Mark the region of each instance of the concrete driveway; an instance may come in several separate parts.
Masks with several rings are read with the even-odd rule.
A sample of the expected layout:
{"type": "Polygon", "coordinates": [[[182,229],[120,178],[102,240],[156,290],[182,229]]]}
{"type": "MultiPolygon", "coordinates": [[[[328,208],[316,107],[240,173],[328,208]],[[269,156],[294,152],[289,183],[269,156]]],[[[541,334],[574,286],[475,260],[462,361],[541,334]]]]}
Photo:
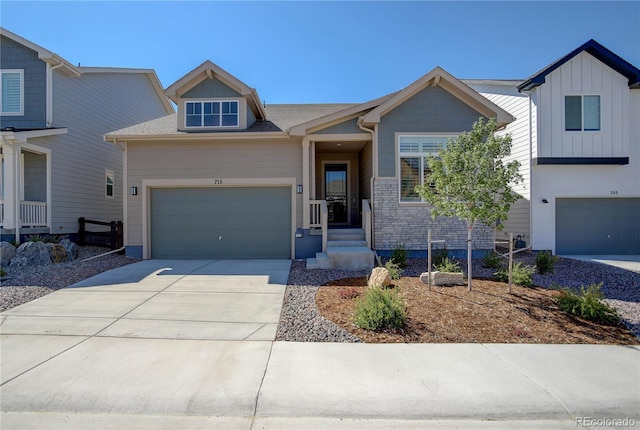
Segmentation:
{"type": "Polygon", "coordinates": [[[556,345],[412,344],[392,345],[274,342],[290,261],[146,261],[116,269],[0,314],[0,372],[1,428],[94,429],[308,429],[465,428],[506,429],[521,428],[540,429],[575,428],[587,418],[630,419],[640,424],[640,346],[556,345]]]}
{"type": "Polygon", "coordinates": [[[640,255],[561,255],[562,257],[608,265],[640,273],[640,255]]]}

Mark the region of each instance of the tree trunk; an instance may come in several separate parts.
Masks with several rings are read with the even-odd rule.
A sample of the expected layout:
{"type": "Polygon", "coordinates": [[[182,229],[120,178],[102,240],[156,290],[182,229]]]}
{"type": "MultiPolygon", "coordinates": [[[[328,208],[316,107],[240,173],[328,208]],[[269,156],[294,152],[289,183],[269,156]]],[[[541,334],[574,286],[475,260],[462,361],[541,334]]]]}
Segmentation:
{"type": "Polygon", "coordinates": [[[467,270],[468,282],[468,290],[472,292],[472,238],[473,224],[468,223],[467,251],[468,272],[467,270]]]}

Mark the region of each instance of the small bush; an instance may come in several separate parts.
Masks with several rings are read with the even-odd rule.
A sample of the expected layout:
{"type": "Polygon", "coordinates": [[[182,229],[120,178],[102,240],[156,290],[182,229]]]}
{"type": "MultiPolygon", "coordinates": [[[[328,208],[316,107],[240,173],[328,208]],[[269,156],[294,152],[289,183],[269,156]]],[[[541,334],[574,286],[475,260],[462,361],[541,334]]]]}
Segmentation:
{"type": "MultiPolygon", "coordinates": [[[[532,286],[532,276],[535,271],[535,269],[520,262],[516,262],[513,266],[513,270],[512,277],[514,284],[523,286],[528,287],[532,286]]],[[[508,282],[509,277],[509,273],[508,268],[504,268],[495,272],[494,276],[496,276],[499,281],[504,282],[508,282]]]]}
{"type": "Polygon", "coordinates": [[[0,277],[2,277],[7,276],[7,272],[2,268],[0,268],[0,277]]]}
{"type": "Polygon", "coordinates": [[[617,311],[602,301],[604,294],[600,291],[602,283],[598,284],[592,284],[587,287],[582,286],[579,292],[575,292],[566,288],[562,288],[556,300],[561,310],[570,314],[579,316],[587,319],[611,323],[619,321],[619,316],[617,311]]]}
{"type": "Polygon", "coordinates": [[[441,272],[460,273],[463,271],[460,267],[458,262],[455,262],[452,258],[451,260],[448,258],[444,258],[442,262],[438,265],[434,265],[434,269],[441,272]]]}
{"type": "Polygon", "coordinates": [[[356,287],[347,287],[345,288],[339,289],[337,293],[340,299],[345,299],[345,300],[357,298],[360,294],[360,289],[356,287]]]}
{"type": "Polygon", "coordinates": [[[406,322],[406,306],[393,289],[382,290],[381,288],[375,287],[368,289],[366,296],[359,302],[355,315],[355,326],[368,330],[378,331],[387,328],[399,328],[404,326],[406,322]]]}
{"type": "Polygon", "coordinates": [[[393,251],[390,259],[394,261],[400,268],[405,268],[407,265],[408,251],[401,245],[397,247],[396,247],[393,251]]]}
{"type": "Polygon", "coordinates": [[[440,265],[444,262],[444,260],[448,258],[448,251],[446,247],[445,245],[445,247],[436,249],[432,249],[432,255],[433,253],[431,260],[432,264],[434,267],[440,265]]]}
{"type": "Polygon", "coordinates": [[[482,266],[485,268],[490,268],[498,270],[502,268],[503,258],[498,254],[492,251],[484,256],[482,260],[482,266]]]}
{"type": "Polygon", "coordinates": [[[28,242],[43,242],[44,240],[44,238],[39,235],[31,235],[26,238],[27,243],[28,242]]]}
{"type": "Polygon", "coordinates": [[[552,273],[554,272],[554,268],[559,259],[558,257],[553,255],[550,251],[543,251],[536,254],[535,259],[535,266],[539,274],[552,273]]]}
{"type": "Polygon", "coordinates": [[[392,280],[396,280],[400,279],[401,275],[402,275],[403,271],[399,266],[394,260],[395,259],[390,259],[385,265],[385,267],[389,273],[390,276],[392,280]]]}

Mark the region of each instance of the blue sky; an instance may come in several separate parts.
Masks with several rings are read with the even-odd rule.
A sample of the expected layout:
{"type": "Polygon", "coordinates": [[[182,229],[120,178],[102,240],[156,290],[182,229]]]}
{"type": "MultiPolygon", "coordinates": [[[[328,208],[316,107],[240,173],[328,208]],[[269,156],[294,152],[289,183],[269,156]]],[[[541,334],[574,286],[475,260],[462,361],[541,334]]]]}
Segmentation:
{"type": "Polygon", "coordinates": [[[524,79],[592,38],[640,68],[640,1],[614,2],[523,2],[344,1],[326,2],[300,1],[295,2],[149,1],[2,1],[0,5],[0,25],[9,30],[60,55],[76,65],[154,68],[165,88],[208,59],[258,90],[261,98],[271,103],[364,102],[403,88],[436,66],[440,66],[459,78],[524,79]]]}

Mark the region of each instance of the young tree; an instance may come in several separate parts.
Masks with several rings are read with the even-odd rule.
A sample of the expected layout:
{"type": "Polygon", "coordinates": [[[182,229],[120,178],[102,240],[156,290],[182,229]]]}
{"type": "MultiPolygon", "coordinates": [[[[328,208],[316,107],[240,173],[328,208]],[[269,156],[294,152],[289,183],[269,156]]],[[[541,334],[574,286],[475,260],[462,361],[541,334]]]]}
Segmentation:
{"type": "Polygon", "coordinates": [[[449,140],[446,147],[442,149],[437,157],[429,156],[428,161],[430,172],[426,178],[424,185],[416,187],[416,191],[432,206],[431,213],[433,218],[440,216],[456,216],[467,223],[468,287],[472,291],[472,232],[477,223],[481,222],[489,226],[495,225],[498,220],[504,220],[511,205],[519,199],[519,195],[512,191],[510,185],[519,183],[523,177],[518,173],[519,161],[512,161],[506,164],[502,160],[511,154],[511,136],[495,136],[498,127],[494,119],[486,122],[481,117],[474,125],[472,130],[449,140]]]}

